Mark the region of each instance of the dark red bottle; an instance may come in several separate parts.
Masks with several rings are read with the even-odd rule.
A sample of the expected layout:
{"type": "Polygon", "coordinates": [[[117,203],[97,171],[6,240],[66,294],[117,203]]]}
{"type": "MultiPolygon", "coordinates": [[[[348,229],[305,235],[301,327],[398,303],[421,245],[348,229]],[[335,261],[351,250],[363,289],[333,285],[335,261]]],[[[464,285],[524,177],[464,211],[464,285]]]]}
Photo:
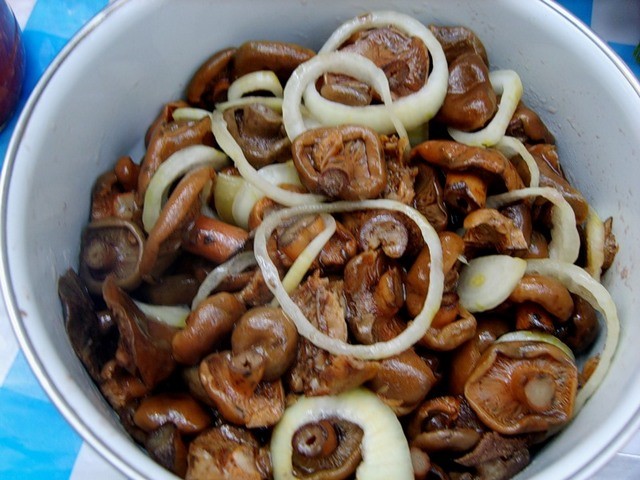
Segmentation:
{"type": "Polygon", "coordinates": [[[0,131],[13,113],[19,98],[24,77],[25,63],[25,57],[20,28],[10,8],[4,0],[0,0],[0,131]]]}

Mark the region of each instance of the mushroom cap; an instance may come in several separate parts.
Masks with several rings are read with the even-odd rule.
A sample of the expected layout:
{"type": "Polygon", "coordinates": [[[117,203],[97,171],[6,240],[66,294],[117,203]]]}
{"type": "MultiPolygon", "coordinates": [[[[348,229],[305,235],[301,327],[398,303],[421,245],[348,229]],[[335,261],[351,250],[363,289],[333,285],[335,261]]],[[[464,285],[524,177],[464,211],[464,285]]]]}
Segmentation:
{"type": "Polygon", "coordinates": [[[484,352],[477,366],[468,379],[464,391],[465,397],[482,422],[494,430],[502,434],[514,434],[546,431],[551,428],[565,424],[571,418],[577,389],[578,377],[576,364],[560,348],[545,342],[516,341],[495,343],[484,352]]]}

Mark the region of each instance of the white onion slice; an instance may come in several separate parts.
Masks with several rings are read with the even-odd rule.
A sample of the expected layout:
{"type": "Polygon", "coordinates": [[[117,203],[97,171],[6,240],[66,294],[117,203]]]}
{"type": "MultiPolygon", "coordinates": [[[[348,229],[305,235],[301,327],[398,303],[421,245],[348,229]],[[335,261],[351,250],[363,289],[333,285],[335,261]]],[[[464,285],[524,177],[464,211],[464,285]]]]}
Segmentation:
{"type": "Polygon", "coordinates": [[[190,312],[189,308],[185,306],[173,305],[161,305],[149,304],[134,300],[134,302],[145,315],[172,327],[183,328],[186,326],[186,320],[190,312]]]}
{"type": "MultiPolygon", "coordinates": [[[[402,123],[406,129],[413,129],[433,118],[442,105],[447,92],[449,71],[445,55],[441,45],[429,29],[423,24],[409,15],[391,11],[375,11],[349,20],[337,28],[318,52],[322,54],[336,50],[356,32],[368,29],[392,26],[401,32],[421,40],[425,45],[431,57],[432,68],[423,86],[416,92],[393,101],[392,110],[402,123]]],[[[326,114],[338,119],[349,111],[358,111],[356,123],[367,125],[366,120],[372,117],[379,117],[384,120],[385,114],[383,105],[371,105],[363,107],[350,107],[325,100],[315,89],[309,89],[305,94],[305,102],[311,111],[316,114],[315,108],[311,108],[311,102],[323,103],[327,109],[330,105],[332,110],[327,110],[326,114]]],[[[383,128],[373,128],[382,133],[391,133],[393,126],[387,118],[383,128]]]]}
{"type": "MultiPolygon", "coordinates": [[[[313,262],[320,253],[326,244],[336,231],[336,221],[331,215],[325,214],[321,214],[325,227],[303,250],[291,266],[282,280],[282,284],[284,289],[287,293],[291,293],[300,283],[313,262]]],[[[277,302],[276,298],[273,302],[277,302]]]]}
{"type": "Polygon", "coordinates": [[[259,175],[256,169],[249,163],[240,147],[228,130],[226,122],[221,112],[217,110],[213,112],[212,123],[212,129],[216,140],[222,149],[234,162],[236,167],[243,178],[257,189],[263,192],[265,196],[284,206],[291,206],[322,202],[326,198],[319,195],[305,193],[299,193],[286,190],[272,184],[267,180],[259,175]]]}
{"type": "Polygon", "coordinates": [[[235,199],[246,182],[241,176],[220,172],[216,177],[214,192],[214,203],[216,211],[221,219],[225,222],[233,224],[235,223],[232,212],[235,199]]]}
{"type": "Polygon", "coordinates": [[[457,290],[461,305],[471,313],[481,312],[495,308],[506,300],[518,284],[523,276],[526,268],[526,261],[520,258],[503,255],[489,255],[472,259],[461,270],[457,290]]]}
{"type": "Polygon", "coordinates": [[[516,331],[512,331],[504,334],[495,340],[496,343],[511,342],[516,342],[520,341],[527,342],[543,342],[554,346],[561,350],[564,354],[572,360],[575,361],[575,355],[569,347],[557,337],[550,334],[537,331],[525,330],[518,330],[516,331]]]}
{"type": "Polygon", "coordinates": [[[283,97],[283,88],[277,76],[273,71],[265,70],[260,70],[249,73],[242,76],[235,80],[229,87],[227,93],[227,98],[231,101],[240,99],[248,93],[259,91],[267,91],[271,93],[276,97],[283,97]]]}
{"type": "Polygon", "coordinates": [[[292,405],[287,408],[273,431],[270,447],[274,480],[296,480],[293,470],[292,456],[293,452],[292,440],[296,432],[302,426],[332,417],[344,419],[357,425],[364,431],[361,446],[362,461],[355,472],[356,479],[363,480],[412,480],[414,476],[409,446],[401,425],[393,410],[383,402],[373,392],[360,388],[335,396],[301,397],[292,405]]]}
{"type": "Polygon", "coordinates": [[[283,122],[288,136],[292,140],[307,130],[300,108],[303,95],[305,100],[305,106],[312,116],[323,125],[336,126],[346,124],[355,124],[367,126],[380,133],[390,133],[395,130],[400,137],[407,137],[406,129],[392,108],[392,101],[387,76],[371,60],[358,54],[346,52],[332,52],[317,55],[296,67],[285,87],[283,105],[283,122]],[[361,107],[352,107],[328,100],[321,96],[315,88],[315,80],[323,74],[328,72],[350,75],[373,86],[383,99],[384,105],[361,107]],[[367,108],[375,108],[375,111],[366,111],[367,108]]]}
{"type": "Polygon", "coordinates": [[[173,110],[172,116],[175,121],[181,120],[186,121],[198,121],[207,116],[211,116],[211,112],[207,110],[199,108],[191,107],[181,107],[173,110]]]}
{"type": "MultiPolygon", "coordinates": [[[[256,203],[265,196],[262,191],[256,188],[248,182],[244,182],[234,199],[232,207],[233,220],[235,224],[247,230],[249,229],[249,217],[252,210],[256,203]]],[[[277,186],[287,184],[303,187],[292,160],[287,162],[269,165],[257,170],[257,174],[271,184],[277,186]]]]}
{"type": "Polygon", "coordinates": [[[522,83],[519,76],[515,71],[509,70],[499,70],[490,73],[490,80],[496,94],[501,95],[501,97],[497,112],[489,123],[483,129],[473,132],[466,132],[449,127],[448,131],[452,138],[458,142],[472,146],[481,146],[488,147],[496,145],[504,135],[511,119],[517,107],[522,95],[523,89],[522,83]]]}
{"type": "Polygon", "coordinates": [[[561,193],[552,187],[537,187],[514,190],[501,194],[488,197],[486,203],[487,208],[498,208],[523,199],[540,196],[553,203],[552,216],[551,240],[549,244],[549,258],[563,262],[574,263],[578,258],[580,247],[580,238],[576,223],[575,214],[569,203],[565,200],[561,193]]]}
{"type": "Polygon", "coordinates": [[[495,147],[508,158],[511,158],[519,154],[529,169],[530,177],[530,181],[529,186],[534,188],[539,186],[540,172],[539,168],[534,158],[521,141],[513,137],[504,135],[495,146],[495,147]]]}
{"type": "Polygon", "coordinates": [[[215,148],[203,145],[190,145],[170,155],[158,168],[151,178],[145,193],[142,220],[145,231],[150,232],[159,217],[163,202],[170,186],[180,177],[192,169],[203,166],[210,166],[217,170],[228,164],[228,159],[226,155],[215,148]]]}
{"type": "Polygon", "coordinates": [[[589,207],[585,228],[586,240],[586,264],[585,269],[594,279],[599,281],[600,279],[605,257],[604,251],[605,239],[605,228],[603,223],[597,213],[593,208],[589,207]]]}
{"type": "Polygon", "coordinates": [[[604,286],[594,279],[583,269],[573,264],[545,259],[534,259],[527,262],[526,273],[544,275],[554,278],[559,281],[572,293],[581,297],[604,316],[606,328],[606,336],[597,366],[586,383],[578,392],[575,403],[574,415],[578,412],[599,386],[607,372],[618,344],[620,329],[619,321],[615,304],[609,293],[604,286]]]}
{"type": "Polygon", "coordinates": [[[219,265],[210,272],[205,278],[201,284],[196,295],[192,301],[191,309],[195,310],[201,301],[207,298],[209,295],[226,277],[237,274],[252,266],[256,265],[256,260],[253,252],[243,252],[236,255],[227,261],[219,265]]]}
{"type": "Polygon", "coordinates": [[[258,103],[262,104],[278,113],[282,112],[283,99],[279,97],[269,97],[248,96],[233,100],[216,103],[216,110],[223,111],[232,108],[258,103]]]}
{"type": "Polygon", "coordinates": [[[256,230],[254,242],[254,249],[257,261],[267,285],[289,318],[295,323],[299,333],[318,347],[337,355],[350,355],[363,359],[377,359],[389,357],[405,351],[423,337],[440,306],[444,282],[442,266],[442,249],[438,235],[426,219],[416,210],[397,201],[380,199],[354,202],[337,202],[326,204],[303,205],[274,212],[267,216],[256,230]],[[403,213],[418,226],[431,254],[431,265],[428,291],[423,308],[405,330],[396,337],[386,342],[380,342],[370,345],[353,345],[328,336],[311,324],[283,287],[277,269],[270,258],[267,249],[267,240],[273,231],[284,219],[304,214],[323,213],[334,213],[370,209],[380,209],[397,211],[403,213]]]}

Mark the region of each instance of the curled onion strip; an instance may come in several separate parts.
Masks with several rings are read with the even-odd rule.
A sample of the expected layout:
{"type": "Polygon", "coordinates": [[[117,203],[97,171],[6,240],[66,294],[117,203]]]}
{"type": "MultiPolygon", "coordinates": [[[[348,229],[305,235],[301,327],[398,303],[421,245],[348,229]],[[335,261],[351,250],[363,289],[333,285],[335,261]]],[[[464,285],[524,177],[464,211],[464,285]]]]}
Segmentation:
{"type": "Polygon", "coordinates": [[[178,178],[194,168],[205,166],[210,166],[217,170],[228,164],[227,156],[215,148],[203,145],[190,145],[174,153],[163,162],[152,176],[145,194],[142,220],[145,231],[150,232],[159,217],[163,202],[169,188],[178,178]]]}
{"type": "MultiPolygon", "coordinates": [[[[300,283],[315,259],[320,253],[326,244],[336,231],[336,221],[331,215],[325,214],[321,214],[325,227],[303,250],[294,262],[282,280],[283,287],[286,292],[291,293],[300,283]]],[[[274,302],[278,300],[274,299],[274,302]]]]}
{"type": "Polygon", "coordinates": [[[551,240],[549,244],[549,258],[563,262],[574,263],[578,258],[580,247],[580,237],[576,225],[575,213],[568,202],[564,198],[560,192],[551,187],[537,187],[514,190],[487,198],[486,207],[491,208],[499,208],[508,204],[527,198],[540,196],[553,203],[552,216],[551,240]]]}
{"type": "Polygon", "coordinates": [[[575,362],[575,355],[569,347],[557,337],[550,334],[537,331],[527,330],[519,330],[513,331],[504,334],[495,340],[496,343],[512,342],[516,342],[520,341],[525,342],[543,342],[554,346],[561,350],[565,355],[575,362]]]}
{"type": "Polygon", "coordinates": [[[283,105],[283,122],[288,136],[292,140],[307,129],[299,107],[304,94],[305,105],[310,114],[323,125],[359,124],[367,126],[381,133],[389,133],[395,129],[400,137],[407,137],[406,129],[392,108],[392,100],[387,77],[371,60],[358,54],[346,52],[330,52],[316,55],[296,68],[285,87],[283,105]],[[379,110],[365,112],[366,107],[352,107],[324,99],[315,89],[315,80],[323,74],[328,72],[349,75],[373,86],[383,99],[384,105],[374,107],[379,110]]]}
{"type": "Polygon", "coordinates": [[[232,108],[258,103],[262,104],[268,107],[278,113],[282,112],[283,99],[279,97],[269,97],[247,96],[238,99],[221,102],[216,104],[216,109],[222,111],[232,108]]]}
{"type": "Polygon", "coordinates": [[[534,158],[521,141],[513,137],[504,135],[495,146],[500,151],[508,158],[511,158],[519,154],[529,169],[530,177],[529,187],[535,188],[539,186],[540,172],[539,168],[534,158]]]}
{"type": "MultiPolygon", "coordinates": [[[[430,120],[442,106],[448,88],[448,66],[442,46],[427,27],[411,16],[391,11],[375,11],[349,20],[336,29],[320,50],[320,54],[336,50],[356,32],[368,29],[391,26],[412,37],[416,37],[424,43],[431,56],[432,68],[422,87],[418,91],[394,101],[391,108],[394,113],[400,120],[406,129],[412,129],[430,120]]],[[[363,107],[351,107],[331,102],[321,97],[317,90],[308,89],[305,93],[305,103],[315,116],[317,105],[324,104],[325,115],[338,119],[349,112],[357,112],[357,123],[368,125],[367,120],[377,117],[385,128],[373,128],[382,133],[390,133],[393,127],[386,118],[382,105],[371,105],[363,107]]]]}
{"type": "Polygon", "coordinates": [[[333,417],[347,420],[359,426],[363,431],[361,448],[362,460],[356,471],[356,479],[379,480],[393,479],[398,480],[412,480],[414,476],[409,446],[401,425],[393,410],[383,402],[373,392],[360,388],[335,396],[301,397],[292,405],[287,408],[273,431],[270,447],[274,480],[296,480],[293,470],[293,438],[298,429],[307,424],[333,417]]]}
{"type": "Polygon", "coordinates": [[[488,147],[496,145],[504,135],[512,117],[522,96],[523,88],[521,80],[519,76],[515,71],[509,70],[498,70],[490,73],[490,80],[496,94],[501,95],[499,106],[497,112],[487,126],[475,132],[464,132],[457,129],[449,128],[448,131],[452,138],[458,142],[472,146],[481,146],[488,147]]]}
{"type": "Polygon", "coordinates": [[[180,107],[175,110],[172,114],[173,119],[176,121],[182,120],[183,121],[198,121],[207,116],[211,116],[211,112],[207,110],[199,108],[191,107],[180,107]]]}
{"type": "Polygon", "coordinates": [[[273,71],[265,70],[260,70],[246,74],[235,80],[229,87],[227,93],[228,100],[238,100],[248,93],[259,91],[267,91],[271,93],[276,97],[283,97],[283,88],[277,76],[273,71]]]}
{"type": "Polygon", "coordinates": [[[615,304],[609,293],[604,286],[594,279],[583,269],[573,264],[545,259],[534,259],[527,262],[527,274],[538,274],[552,277],[559,281],[572,293],[581,297],[604,316],[606,327],[606,336],[597,366],[587,381],[577,394],[574,410],[574,415],[578,412],[599,386],[607,372],[618,344],[620,328],[619,321],[615,304]]]}
{"type": "Polygon", "coordinates": [[[586,238],[586,265],[585,270],[595,279],[599,281],[600,279],[605,256],[604,252],[605,236],[605,229],[602,221],[595,210],[589,207],[585,228],[586,238]]]}
{"type": "Polygon", "coordinates": [[[418,211],[400,202],[384,199],[350,202],[343,201],[326,204],[305,205],[277,211],[267,216],[256,230],[254,242],[254,249],[257,261],[267,285],[276,298],[287,315],[295,324],[299,333],[318,347],[337,355],[350,355],[363,359],[377,359],[389,357],[405,351],[423,337],[441,303],[444,281],[442,262],[442,249],[438,235],[430,224],[418,211]],[[372,209],[380,209],[397,211],[403,213],[418,226],[431,254],[431,267],[429,275],[429,287],[423,308],[403,332],[391,340],[370,345],[352,345],[324,334],[311,324],[283,287],[278,272],[267,251],[267,240],[275,228],[285,219],[303,214],[324,213],[332,213],[372,209]]]}
{"type": "Polygon", "coordinates": [[[141,302],[134,300],[134,302],[145,315],[172,327],[183,328],[186,326],[186,320],[190,312],[190,309],[184,306],[174,305],[158,305],[141,302]]]}
{"type": "Polygon", "coordinates": [[[219,265],[210,272],[205,278],[201,284],[196,295],[192,301],[191,309],[195,310],[201,301],[207,298],[212,291],[226,278],[239,273],[252,266],[256,265],[256,260],[253,252],[243,252],[236,255],[227,261],[219,265]]]}
{"type": "Polygon", "coordinates": [[[240,174],[243,178],[257,189],[264,193],[265,196],[284,206],[292,206],[313,203],[319,203],[326,198],[319,195],[298,193],[283,189],[271,183],[266,179],[260,176],[255,168],[249,163],[240,147],[228,130],[226,122],[221,112],[217,110],[213,112],[212,121],[212,129],[216,140],[222,149],[233,161],[240,174]]]}

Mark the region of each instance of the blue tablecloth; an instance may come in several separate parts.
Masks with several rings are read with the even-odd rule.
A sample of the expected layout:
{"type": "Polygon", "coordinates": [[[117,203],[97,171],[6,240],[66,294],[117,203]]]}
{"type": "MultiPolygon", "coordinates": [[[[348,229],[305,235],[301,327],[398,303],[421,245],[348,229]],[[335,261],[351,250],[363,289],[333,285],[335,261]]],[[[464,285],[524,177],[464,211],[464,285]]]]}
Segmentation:
{"type": "MultiPolygon", "coordinates": [[[[8,326],[6,315],[0,305],[0,479],[52,479],[85,478],[89,475],[95,480],[120,478],[121,476],[84,445],[82,440],[65,421],[49,401],[30,370],[23,355],[19,352],[8,326]]],[[[24,40],[27,56],[26,80],[20,106],[24,105],[25,100],[50,62],[71,37],[90,19],[108,4],[106,0],[25,0],[30,10],[24,29],[24,40]]],[[[639,77],[640,67],[633,59],[632,51],[640,38],[640,2],[636,0],[561,0],[560,3],[593,28],[630,66],[639,77]]],[[[3,159],[16,118],[0,134],[0,159],[3,159]]],[[[636,462],[631,472],[624,468],[631,476],[624,478],[640,478],[640,462],[636,462]]],[[[9,0],[9,4],[24,6],[22,0],[9,0]]],[[[610,477],[610,472],[601,478],[610,477]]]]}

